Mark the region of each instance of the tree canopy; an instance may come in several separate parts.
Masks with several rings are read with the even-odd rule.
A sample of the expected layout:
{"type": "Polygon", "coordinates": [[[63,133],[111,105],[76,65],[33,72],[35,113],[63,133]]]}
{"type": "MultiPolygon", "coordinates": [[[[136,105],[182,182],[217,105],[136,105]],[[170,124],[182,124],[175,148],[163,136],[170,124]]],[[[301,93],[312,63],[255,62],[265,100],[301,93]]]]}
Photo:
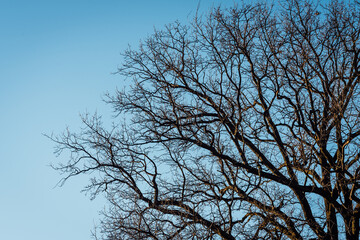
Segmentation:
{"type": "Polygon", "coordinates": [[[206,15],[198,15],[191,24],[174,23],[156,31],[137,48],[125,51],[119,73],[129,87],[108,96],[107,101],[113,105],[116,114],[113,127],[104,127],[99,116],[84,117],[84,128],[77,133],[68,131],[54,138],[59,153],[66,149],[71,152],[70,160],[55,167],[68,177],[91,172],[94,176],[87,188],[95,195],[105,193],[109,204],[100,227],[103,239],[336,239],[340,238],[359,239],[360,197],[360,91],[359,87],[360,49],[360,3],[353,1],[347,3],[334,1],[324,4],[298,0],[286,0],[272,5],[261,3],[239,5],[229,9],[216,8],[206,15]]]}

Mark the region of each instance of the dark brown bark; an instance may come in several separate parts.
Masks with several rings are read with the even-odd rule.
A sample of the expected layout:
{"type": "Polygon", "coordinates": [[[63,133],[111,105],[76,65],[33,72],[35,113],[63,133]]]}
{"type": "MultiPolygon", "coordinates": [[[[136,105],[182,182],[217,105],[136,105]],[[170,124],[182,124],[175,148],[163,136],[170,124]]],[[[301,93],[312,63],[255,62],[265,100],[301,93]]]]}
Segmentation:
{"type": "Polygon", "coordinates": [[[68,174],[66,178],[85,173],[97,173],[88,189],[93,190],[94,196],[104,191],[111,205],[102,225],[104,238],[113,240],[122,239],[333,239],[358,239],[360,210],[360,86],[359,64],[360,44],[360,7],[358,3],[345,4],[334,1],[325,6],[318,6],[308,1],[288,0],[271,7],[265,4],[250,4],[226,10],[215,9],[206,17],[199,17],[189,26],[176,23],[156,32],[137,49],[126,51],[119,73],[131,82],[126,90],[118,92],[107,99],[118,115],[114,121],[124,121],[107,130],[103,127],[99,117],[84,117],[85,128],[78,134],[67,132],[54,139],[58,144],[58,151],[70,150],[72,154],[69,162],[56,168],[68,174]]]}

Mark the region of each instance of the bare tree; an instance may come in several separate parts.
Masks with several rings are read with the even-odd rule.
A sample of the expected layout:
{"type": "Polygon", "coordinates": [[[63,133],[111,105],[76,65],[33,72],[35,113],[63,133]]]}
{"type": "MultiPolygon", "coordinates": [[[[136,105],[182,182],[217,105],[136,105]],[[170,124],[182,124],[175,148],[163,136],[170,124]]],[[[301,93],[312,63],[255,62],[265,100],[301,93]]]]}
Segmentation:
{"type": "Polygon", "coordinates": [[[359,87],[360,49],[360,4],[355,2],[345,3],[333,1],[325,6],[299,0],[287,0],[271,6],[262,3],[238,6],[227,10],[215,9],[206,16],[197,17],[191,25],[174,23],[155,33],[135,50],[130,49],[125,52],[123,65],[119,70],[131,87],[108,98],[108,102],[114,105],[117,124],[106,130],[97,116],[84,118],[85,128],[79,133],[68,132],[54,139],[58,144],[58,151],[71,150],[70,161],[56,168],[67,174],[66,178],[85,173],[95,173],[88,188],[95,195],[104,192],[109,200],[109,206],[101,226],[104,239],[340,239],[359,239],[360,195],[360,91],[359,87]]]}

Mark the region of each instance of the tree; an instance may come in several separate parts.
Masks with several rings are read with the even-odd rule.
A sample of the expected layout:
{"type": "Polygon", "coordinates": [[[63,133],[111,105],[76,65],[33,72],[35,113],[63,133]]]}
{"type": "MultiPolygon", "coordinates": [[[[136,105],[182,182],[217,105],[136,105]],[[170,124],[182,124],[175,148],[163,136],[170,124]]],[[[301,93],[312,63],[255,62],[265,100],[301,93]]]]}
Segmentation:
{"type": "Polygon", "coordinates": [[[218,8],[205,16],[197,16],[191,25],[174,23],[155,33],[134,50],[130,48],[124,54],[124,61],[118,72],[126,79],[131,81],[130,87],[107,98],[117,114],[113,126],[107,130],[98,116],[84,118],[85,128],[78,133],[68,131],[54,139],[57,143],[59,153],[63,150],[71,150],[70,161],[55,168],[67,174],[64,180],[85,173],[95,173],[88,188],[95,195],[105,193],[110,204],[101,226],[104,239],[339,239],[359,239],[360,197],[360,90],[359,86],[360,50],[360,4],[356,2],[345,3],[334,1],[324,6],[301,0],[287,0],[272,6],[260,3],[240,6],[225,10],[218,8]]]}

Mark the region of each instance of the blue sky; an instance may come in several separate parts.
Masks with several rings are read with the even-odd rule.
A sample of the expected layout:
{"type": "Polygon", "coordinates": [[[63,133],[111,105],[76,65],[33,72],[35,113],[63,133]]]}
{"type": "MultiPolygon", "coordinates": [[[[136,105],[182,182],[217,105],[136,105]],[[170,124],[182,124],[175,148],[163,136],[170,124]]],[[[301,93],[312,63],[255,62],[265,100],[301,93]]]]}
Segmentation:
{"type": "MultiPolygon", "coordinates": [[[[99,219],[99,211],[103,209],[105,201],[100,197],[92,201],[80,191],[87,182],[87,177],[74,178],[60,188],[55,186],[61,177],[57,172],[50,168],[48,164],[66,160],[65,155],[57,158],[53,154],[54,144],[41,134],[60,133],[68,126],[75,131],[80,127],[79,114],[97,112],[106,116],[111,116],[111,109],[100,100],[106,91],[113,92],[117,86],[121,89],[121,77],[113,74],[121,63],[120,53],[126,49],[128,44],[136,47],[140,40],[152,33],[155,26],[160,29],[164,24],[179,20],[183,22],[190,21],[200,1],[192,0],[175,1],[167,0],[133,0],[129,1],[121,0],[22,0],[0,0],[0,146],[0,239],[21,240],[25,239],[48,240],[81,240],[90,239],[90,231],[99,219]]],[[[203,0],[200,4],[200,11],[207,10],[214,4],[234,4],[233,0],[203,0]]]]}

